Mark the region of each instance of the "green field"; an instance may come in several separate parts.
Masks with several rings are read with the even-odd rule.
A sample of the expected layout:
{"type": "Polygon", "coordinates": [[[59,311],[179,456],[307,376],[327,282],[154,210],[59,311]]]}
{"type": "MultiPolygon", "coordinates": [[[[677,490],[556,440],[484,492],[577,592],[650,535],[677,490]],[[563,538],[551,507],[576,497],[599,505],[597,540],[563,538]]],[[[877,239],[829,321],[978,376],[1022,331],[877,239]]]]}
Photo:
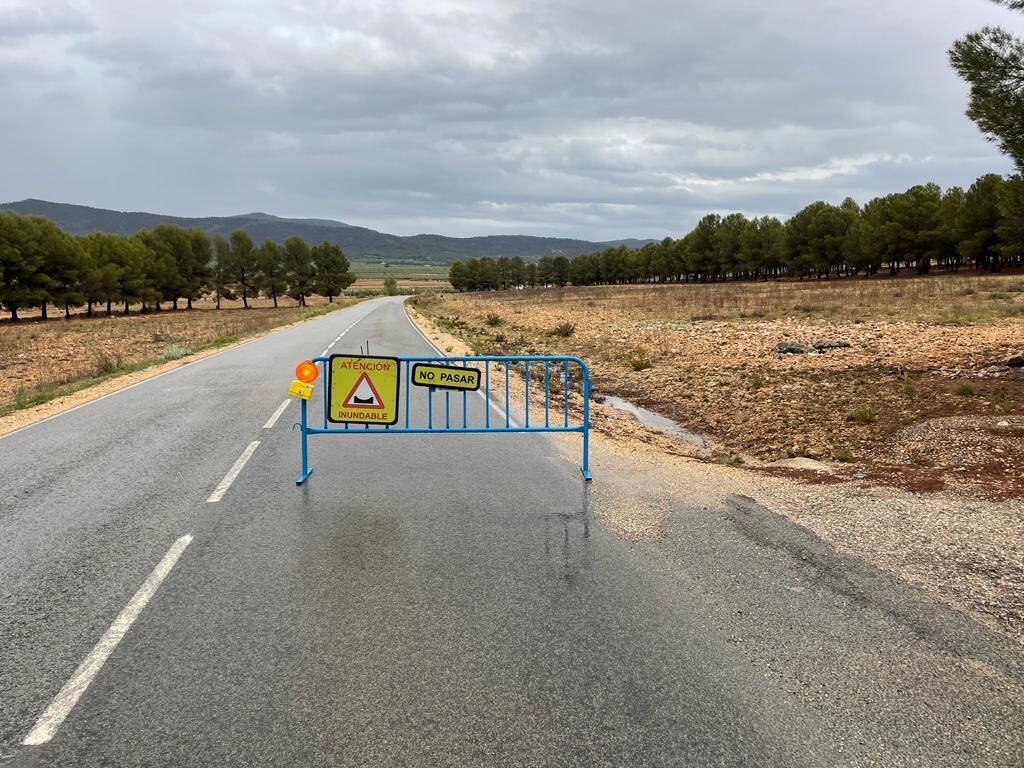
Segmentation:
{"type": "Polygon", "coordinates": [[[387,263],[380,261],[373,261],[351,260],[351,270],[358,279],[382,279],[386,277],[393,277],[400,280],[440,280],[447,281],[449,269],[447,265],[416,264],[408,263],[387,263]]]}

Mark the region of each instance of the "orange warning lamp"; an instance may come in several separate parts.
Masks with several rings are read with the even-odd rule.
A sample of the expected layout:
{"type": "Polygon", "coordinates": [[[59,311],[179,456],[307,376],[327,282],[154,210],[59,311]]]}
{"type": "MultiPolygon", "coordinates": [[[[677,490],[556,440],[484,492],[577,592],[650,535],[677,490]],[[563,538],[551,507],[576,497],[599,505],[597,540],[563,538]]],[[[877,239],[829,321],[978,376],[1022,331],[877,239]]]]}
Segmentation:
{"type": "Polygon", "coordinates": [[[298,380],[304,383],[310,384],[315,381],[318,376],[318,368],[311,360],[306,360],[299,363],[295,369],[295,375],[298,380]]]}

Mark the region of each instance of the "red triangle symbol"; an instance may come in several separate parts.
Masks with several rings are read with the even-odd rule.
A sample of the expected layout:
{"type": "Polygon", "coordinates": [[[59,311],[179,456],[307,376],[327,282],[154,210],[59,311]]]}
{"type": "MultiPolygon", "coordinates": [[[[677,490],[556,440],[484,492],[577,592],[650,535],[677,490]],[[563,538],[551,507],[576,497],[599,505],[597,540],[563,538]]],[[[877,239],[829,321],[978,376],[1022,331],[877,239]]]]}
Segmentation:
{"type": "Polygon", "coordinates": [[[343,408],[384,410],[386,408],[367,372],[363,372],[343,402],[343,408]]]}

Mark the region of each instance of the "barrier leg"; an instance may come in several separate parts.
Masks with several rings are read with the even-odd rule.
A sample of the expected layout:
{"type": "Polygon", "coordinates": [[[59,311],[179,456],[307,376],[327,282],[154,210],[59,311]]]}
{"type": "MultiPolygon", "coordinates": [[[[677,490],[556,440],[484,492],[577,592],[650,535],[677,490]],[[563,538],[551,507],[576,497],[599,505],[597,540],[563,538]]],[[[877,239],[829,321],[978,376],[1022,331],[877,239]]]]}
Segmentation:
{"type": "Polygon", "coordinates": [[[307,400],[300,400],[300,443],[301,465],[301,473],[296,479],[296,485],[302,485],[312,472],[308,465],[307,422],[307,400]]]}

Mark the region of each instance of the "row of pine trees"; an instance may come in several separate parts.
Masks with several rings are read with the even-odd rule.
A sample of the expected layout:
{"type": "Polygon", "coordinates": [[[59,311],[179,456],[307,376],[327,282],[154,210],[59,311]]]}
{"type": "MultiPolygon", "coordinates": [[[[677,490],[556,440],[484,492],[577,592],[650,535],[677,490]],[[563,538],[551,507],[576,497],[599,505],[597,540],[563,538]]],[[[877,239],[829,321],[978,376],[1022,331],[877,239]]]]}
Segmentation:
{"type": "Polygon", "coordinates": [[[955,272],[965,266],[996,272],[1004,266],[1024,267],[1024,177],[992,174],[979,178],[967,191],[957,186],[944,191],[936,184],[917,185],[902,193],[875,198],[862,208],[849,197],[838,206],[816,201],[785,222],[773,217],[748,218],[742,214],[708,214],[686,236],[632,249],[621,246],[573,257],[545,256],[535,264],[523,264],[520,259],[471,259],[451,265],[450,281],[457,290],[492,290],[526,286],[548,286],[759,279],[788,276],[828,278],[860,274],[868,276],[884,271],[894,275],[908,268],[924,275],[937,268],[955,272]]]}
{"type": "Polygon", "coordinates": [[[143,311],[160,311],[168,302],[175,310],[183,300],[190,310],[194,300],[213,294],[218,310],[222,299],[241,299],[245,307],[260,294],[272,299],[276,307],[281,296],[288,296],[304,306],[308,295],[323,295],[331,302],[355,281],[348,260],[340,247],[327,241],[311,247],[299,236],[291,236],[283,244],[267,239],[257,247],[245,230],[235,230],[228,239],[216,233],[211,239],[203,230],[165,224],[127,236],[104,232],[72,237],[46,218],[0,211],[0,303],[17,321],[19,309],[40,306],[44,320],[50,304],[61,308],[68,317],[72,308],[84,306],[91,317],[97,304],[110,316],[116,304],[127,314],[131,306],[141,304],[143,311]]]}

